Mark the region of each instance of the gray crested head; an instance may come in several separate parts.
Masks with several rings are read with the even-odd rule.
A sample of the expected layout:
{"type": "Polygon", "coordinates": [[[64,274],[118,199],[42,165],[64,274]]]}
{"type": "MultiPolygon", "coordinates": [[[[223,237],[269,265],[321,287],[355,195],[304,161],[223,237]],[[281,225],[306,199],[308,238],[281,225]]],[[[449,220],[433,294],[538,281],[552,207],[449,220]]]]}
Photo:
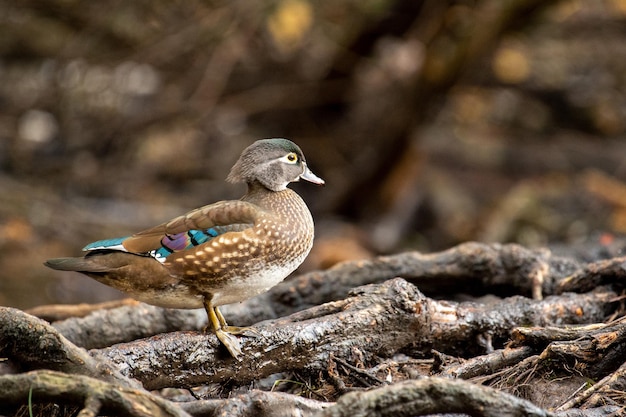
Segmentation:
{"type": "Polygon", "coordinates": [[[296,144],[289,140],[280,138],[258,140],[244,150],[227,177],[227,181],[234,183],[241,182],[252,184],[256,182],[273,191],[283,191],[289,183],[302,179],[323,186],[324,181],[311,172],[308,168],[302,151],[296,144]]]}

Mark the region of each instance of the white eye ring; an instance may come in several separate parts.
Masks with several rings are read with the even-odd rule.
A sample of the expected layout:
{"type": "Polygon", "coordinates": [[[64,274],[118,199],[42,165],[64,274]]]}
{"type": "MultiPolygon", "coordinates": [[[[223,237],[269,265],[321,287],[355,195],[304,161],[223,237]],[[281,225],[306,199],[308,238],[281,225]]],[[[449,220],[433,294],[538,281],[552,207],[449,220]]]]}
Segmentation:
{"type": "Polygon", "coordinates": [[[284,162],[288,164],[297,164],[299,160],[299,159],[296,153],[291,152],[291,153],[288,154],[280,158],[280,161],[284,162]]]}

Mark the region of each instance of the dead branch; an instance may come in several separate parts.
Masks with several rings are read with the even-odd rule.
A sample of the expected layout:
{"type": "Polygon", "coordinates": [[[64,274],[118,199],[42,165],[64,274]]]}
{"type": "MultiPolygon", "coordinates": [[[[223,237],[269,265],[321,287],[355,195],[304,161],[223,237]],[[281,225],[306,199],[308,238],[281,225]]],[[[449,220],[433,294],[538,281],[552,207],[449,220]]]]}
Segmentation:
{"type": "Polygon", "coordinates": [[[624,357],[624,347],[626,343],[626,317],[611,323],[581,327],[569,326],[561,329],[551,327],[540,329],[519,328],[512,332],[515,346],[528,341],[528,344],[545,348],[541,356],[542,360],[558,359],[558,362],[575,366],[580,373],[591,378],[600,378],[615,371],[622,361],[619,359],[624,357]],[[543,347],[539,342],[544,342],[543,347]]]}
{"type": "Polygon", "coordinates": [[[299,415],[309,416],[333,404],[312,400],[289,394],[277,392],[266,392],[255,390],[227,399],[203,400],[184,403],[173,403],[143,390],[133,390],[84,376],[71,375],[52,371],[41,370],[17,375],[0,376],[0,412],[7,413],[12,412],[19,407],[26,407],[31,396],[33,408],[46,403],[73,405],[82,408],[81,415],[99,415],[106,413],[123,416],[185,417],[190,415],[199,416],[268,416],[274,417],[299,415]]]}
{"type": "Polygon", "coordinates": [[[458,364],[448,366],[443,369],[438,375],[442,377],[447,377],[464,379],[468,379],[485,375],[491,375],[503,369],[516,365],[522,360],[530,356],[534,353],[534,349],[527,347],[522,347],[518,348],[508,348],[498,350],[486,355],[478,356],[458,364]]]}
{"type": "Polygon", "coordinates": [[[96,416],[104,413],[116,415],[135,417],[189,417],[188,413],[168,401],[153,395],[146,391],[108,382],[82,375],[73,375],[59,372],[44,370],[40,370],[21,374],[0,376],[0,411],[7,412],[17,407],[27,405],[29,396],[33,402],[40,403],[52,402],[60,404],[70,404],[82,407],[79,416],[96,416]]]}
{"type": "Polygon", "coordinates": [[[328,408],[319,413],[319,417],[348,417],[367,416],[392,417],[411,416],[444,413],[461,413],[476,416],[500,417],[529,416],[553,416],[553,414],[538,407],[527,401],[491,388],[478,385],[461,380],[454,380],[436,377],[424,379],[406,381],[364,392],[351,392],[341,397],[334,406],[328,408]]]}
{"type": "Polygon", "coordinates": [[[400,278],[385,284],[363,287],[351,298],[318,306],[279,320],[259,324],[255,328],[261,337],[242,339],[242,346],[246,359],[238,363],[223,352],[214,336],[196,333],[171,333],[92,352],[100,354],[113,361],[124,374],[140,379],[150,389],[172,386],[190,386],[213,382],[228,381],[246,383],[279,372],[297,369],[316,370],[325,370],[331,351],[336,357],[351,358],[352,349],[361,350],[371,360],[374,355],[390,355],[413,342],[416,336],[410,331],[420,327],[429,328],[430,314],[427,300],[415,287],[400,278]],[[217,368],[213,364],[219,361],[225,365],[217,368]]]}
{"type": "Polygon", "coordinates": [[[54,327],[69,340],[76,345],[89,349],[106,347],[114,344],[137,339],[151,335],[183,330],[195,330],[202,329],[206,324],[207,318],[204,309],[196,310],[188,310],[166,309],[136,302],[132,305],[127,305],[109,310],[96,310],[84,317],[74,317],[53,323],[54,327]],[[98,332],[94,332],[90,329],[98,329],[98,332]]]}
{"type": "Polygon", "coordinates": [[[623,329],[619,333],[609,332],[593,335],[587,338],[572,341],[554,342],[550,344],[542,354],[542,360],[558,359],[560,363],[575,367],[577,371],[588,377],[596,379],[615,371],[620,364],[620,359],[624,357],[624,334],[623,329]]]}
{"type": "Polygon", "coordinates": [[[83,349],[74,345],[52,327],[42,320],[14,308],[0,307],[0,354],[13,364],[21,369],[36,369],[45,368],[77,375],[83,375],[115,383],[127,387],[140,387],[137,383],[126,378],[119,373],[106,360],[96,360],[83,349]]]}
{"type": "Polygon", "coordinates": [[[379,356],[388,357],[401,350],[424,352],[433,349],[469,355],[487,349],[476,342],[483,335],[490,334],[495,340],[507,341],[510,330],[518,325],[592,322],[604,317],[605,311],[615,294],[610,292],[579,295],[569,294],[537,301],[515,297],[490,306],[467,303],[438,302],[426,297],[414,286],[402,279],[394,279],[381,284],[361,287],[355,290],[349,298],[315,307],[278,320],[258,324],[255,328],[261,337],[241,339],[246,360],[237,362],[222,352],[215,336],[188,332],[170,333],[91,352],[95,355],[103,356],[113,362],[123,374],[141,380],[148,389],[176,386],[189,386],[222,381],[244,384],[275,373],[296,370],[325,371],[331,355],[352,363],[357,359],[367,363],[379,356]],[[218,361],[225,366],[214,367],[218,361]]]}
{"type": "Polygon", "coordinates": [[[612,340],[625,331],[626,323],[626,318],[623,317],[610,323],[598,323],[589,325],[579,326],[543,327],[530,327],[514,329],[512,336],[514,345],[535,345],[544,346],[553,341],[569,341],[579,339],[583,337],[594,337],[598,335],[604,335],[608,332],[615,332],[616,337],[606,337],[607,340],[612,340]]]}
{"type": "Polygon", "coordinates": [[[594,323],[594,324],[578,326],[563,326],[557,327],[553,326],[543,327],[523,327],[517,328],[512,331],[512,346],[534,346],[543,349],[551,342],[556,341],[569,341],[588,336],[592,332],[601,331],[611,325],[603,323],[594,323]]]}
{"type": "Polygon", "coordinates": [[[558,284],[557,289],[559,293],[570,291],[583,292],[588,291],[600,285],[617,284],[621,287],[624,287],[624,280],[626,277],[626,257],[619,257],[587,264],[571,275],[566,278],[558,284]]]}
{"type": "MultiPolygon", "coordinates": [[[[554,294],[554,285],[562,278],[578,270],[580,266],[576,260],[551,255],[547,249],[529,249],[516,244],[487,244],[475,242],[467,242],[441,252],[426,254],[418,252],[407,252],[395,255],[379,257],[373,259],[342,263],[324,271],[317,271],[302,275],[284,284],[267,294],[268,300],[281,306],[286,304],[307,307],[320,304],[345,295],[353,288],[363,285],[382,282],[395,277],[401,277],[416,285],[426,294],[450,296],[450,288],[454,288],[456,293],[464,292],[482,294],[488,291],[492,293],[498,288],[515,288],[518,294],[531,294],[538,291],[547,295],[554,294]],[[289,304],[285,300],[293,300],[289,304]]],[[[279,315],[285,311],[278,310],[279,315]]]]}
{"type": "MultiPolygon", "coordinates": [[[[623,404],[624,372],[626,368],[623,363],[626,328],[626,318],[606,324],[597,324],[586,326],[569,326],[538,328],[537,327],[513,329],[511,346],[524,346],[531,351],[542,349],[541,354],[530,356],[513,366],[490,374],[486,372],[472,380],[489,381],[491,386],[515,391],[539,384],[548,391],[558,377],[570,380],[569,384],[557,387],[561,392],[572,392],[569,398],[563,401],[558,410],[568,415],[603,415],[616,411],[616,406],[623,404]],[[589,388],[585,388],[591,381],[602,377],[602,380],[589,388]],[[574,410],[573,407],[585,404],[585,410],[574,410]],[[552,374],[551,378],[545,377],[552,374]]],[[[535,397],[538,391],[534,391],[535,397]]]]}

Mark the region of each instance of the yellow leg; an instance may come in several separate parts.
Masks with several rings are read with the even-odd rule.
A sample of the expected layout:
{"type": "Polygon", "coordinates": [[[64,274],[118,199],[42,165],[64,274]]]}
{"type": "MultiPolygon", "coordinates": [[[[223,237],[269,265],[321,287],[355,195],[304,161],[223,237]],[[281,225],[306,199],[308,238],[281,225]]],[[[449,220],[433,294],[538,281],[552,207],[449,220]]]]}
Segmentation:
{"type": "Polygon", "coordinates": [[[225,321],[224,318],[217,308],[213,306],[209,300],[204,300],[204,306],[207,313],[209,322],[207,327],[211,326],[213,331],[232,356],[238,360],[242,353],[238,339],[230,333],[225,325],[225,321]]]}
{"type": "Polygon", "coordinates": [[[218,307],[215,307],[214,309],[218,320],[222,328],[228,327],[227,323],[224,317],[218,307]]]}

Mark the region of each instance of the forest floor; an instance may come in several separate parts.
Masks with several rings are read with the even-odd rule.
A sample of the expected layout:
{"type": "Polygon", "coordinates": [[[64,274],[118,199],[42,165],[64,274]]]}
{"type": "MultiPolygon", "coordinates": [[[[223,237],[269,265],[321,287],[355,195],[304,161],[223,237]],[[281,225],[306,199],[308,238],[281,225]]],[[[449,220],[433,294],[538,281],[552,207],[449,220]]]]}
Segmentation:
{"type": "Polygon", "coordinates": [[[151,416],[412,416],[442,414],[481,416],[601,416],[626,415],[626,320],[624,316],[623,280],[626,273],[626,257],[613,256],[612,240],[573,250],[529,249],[519,245],[467,243],[433,254],[410,252],[360,261],[345,262],[328,269],[295,276],[255,299],[222,309],[228,320],[237,325],[251,325],[258,334],[240,337],[244,357],[234,360],[213,335],[201,331],[206,322],[205,311],[161,309],[129,300],[96,305],[44,306],[26,311],[5,307],[0,308],[0,413],[7,415],[85,416],[108,415],[151,416]]]}

